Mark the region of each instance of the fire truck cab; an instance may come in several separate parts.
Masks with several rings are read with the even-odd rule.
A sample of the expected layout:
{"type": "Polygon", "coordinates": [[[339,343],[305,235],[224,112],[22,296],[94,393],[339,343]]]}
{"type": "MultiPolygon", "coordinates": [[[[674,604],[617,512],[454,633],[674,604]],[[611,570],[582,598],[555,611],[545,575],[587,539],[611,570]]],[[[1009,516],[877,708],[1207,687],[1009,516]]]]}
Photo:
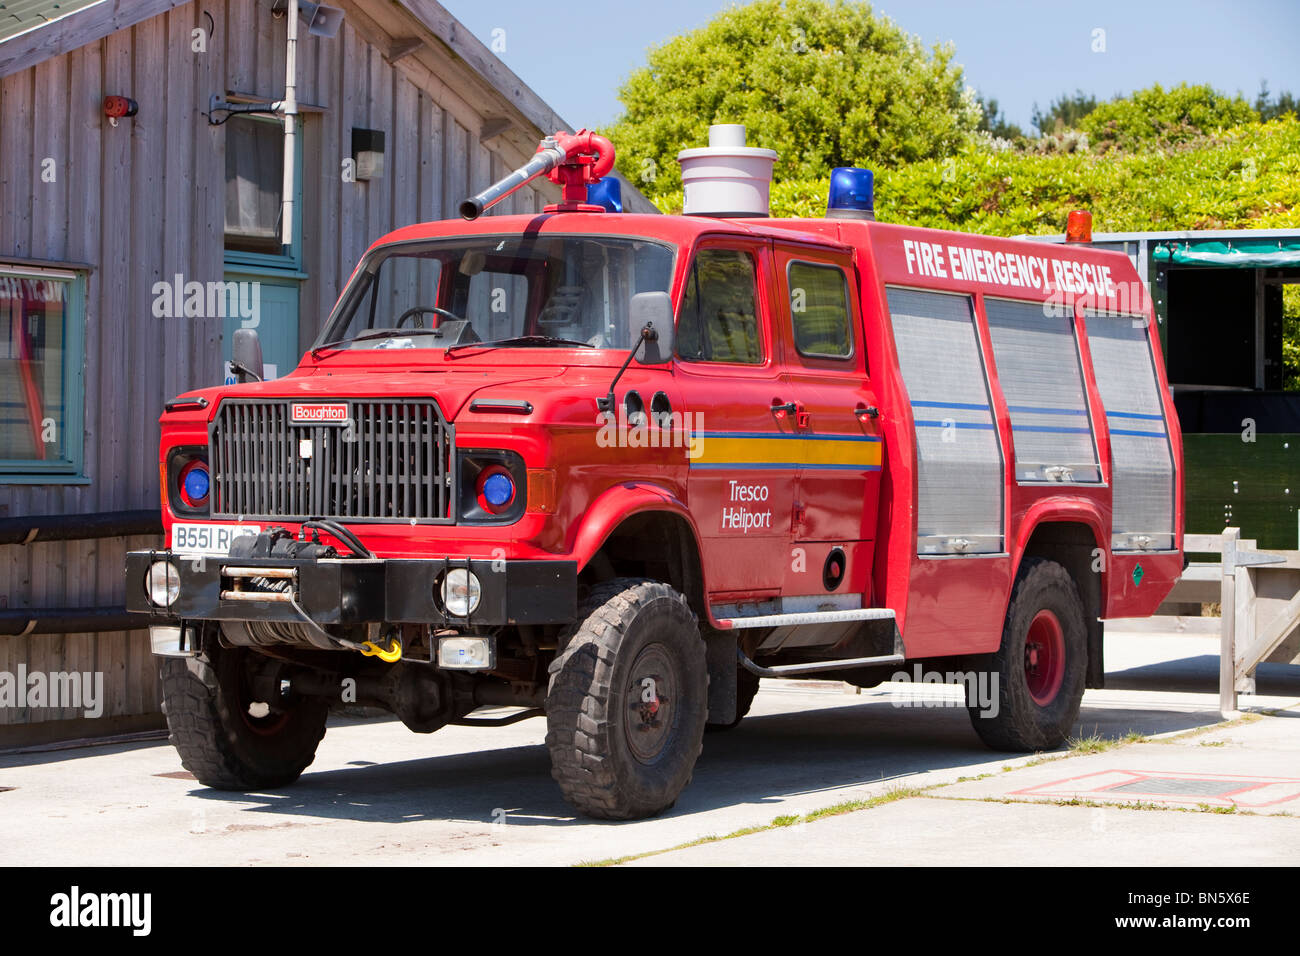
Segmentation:
{"type": "Polygon", "coordinates": [[[687,216],[623,215],[585,201],[614,158],[608,143],[587,132],[544,140],[536,161],[462,206],[466,220],[416,224],[380,238],[362,258],[315,346],[288,377],[261,383],[255,340],[235,342],[242,384],[187,392],[166,406],[159,459],[168,547],[127,556],[128,607],[149,616],[173,740],[187,769],[206,785],[240,790],[288,785],[311,763],[330,708],[349,703],[386,708],[417,732],[545,715],[553,775],[569,802],[590,816],[634,819],[669,808],[689,781],[707,730],[736,726],[764,676],[838,678],[869,687],[913,667],[987,677],[996,698],[969,707],[975,732],[993,748],[1027,751],[1056,748],[1072,730],[1085,686],[1102,685],[1102,619],[1151,615],[1182,572],[1181,443],[1147,297],[1128,258],[1077,242],[1055,246],[874,222],[866,171],[836,170],[826,219],[766,219],[765,156],[724,129],[710,149],[683,151],[687,216]],[[541,215],[477,218],[483,208],[542,172],[565,185],[565,201],[541,215]],[[506,717],[473,716],[483,705],[523,708],[506,717]]]}

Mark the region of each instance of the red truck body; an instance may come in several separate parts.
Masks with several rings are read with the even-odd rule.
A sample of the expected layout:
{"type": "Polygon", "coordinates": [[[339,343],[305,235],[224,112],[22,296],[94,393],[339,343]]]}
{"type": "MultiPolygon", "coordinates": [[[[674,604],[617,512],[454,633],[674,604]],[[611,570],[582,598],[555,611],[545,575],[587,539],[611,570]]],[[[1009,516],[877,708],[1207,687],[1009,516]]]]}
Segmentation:
{"type": "MultiPolygon", "coordinates": [[[[1074,243],[1059,247],[851,219],[788,220],[628,215],[582,211],[415,224],[378,239],[352,277],[319,344],[283,379],[194,391],[176,400],[162,418],[163,517],[180,595],[159,605],[149,594],[154,551],[129,558],[130,606],[157,618],[159,653],[204,658],[206,641],[259,653],[274,644],[301,668],[322,666],[293,654],[337,639],[336,653],[372,666],[374,649],[402,645],[404,663],[449,635],[491,633],[495,665],[470,675],[500,689],[490,700],[542,706],[553,722],[556,768],[574,739],[555,727],[554,695],[585,597],[614,581],[659,580],[683,595],[710,649],[708,711],[734,723],[736,685],[728,671],[737,649],[755,672],[821,673],[809,664],[859,658],[858,679],[878,681],[901,661],[987,661],[1010,639],[1017,583],[1036,562],[1061,566],[1077,587],[1082,614],[1039,610],[1023,652],[1029,674],[1043,626],[1054,634],[1066,681],[1101,683],[1101,618],[1151,615],[1183,570],[1181,442],[1147,295],[1127,258],[1074,243]],[[493,319],[468,301],[482,274],[512,275],[526,334],[536,334],[602,280],[605,323],[592,342],[437,342],[422,324],[367,347],[326,343],[368,293],[374,332],[379,263],[405,249],[439,259],[438,277],[414,312],[438,313],[447,337],[493,319]],[[238,571],[185,566],[198,553],[220,563],[237,555],[214,530],[222,525],[316,541],[325,550],[276,562],[287,550],[241,553],[300,582],[323,567],[375,568],[376,611],[346,615],[365,600],[335,595],[330,613],[317,614],[305,583],[291,609],[259,584],[230,584],[238,571]],[[394,472],[368,432],[353,459],[329,417],[432,400],[444,431],[435,470],[450,491],[439,515],[390,504],[411,491],[410,452],[394,472]],[[649,245],[669,268],[657,285],[671,302],[677,354],[625,363],[637,331],[613,315],[616,255],[639,256],[649,245]],[[435,596],[449,568],[494,565],[571,569],[522,593],[510,582],[502,611],[455,616],[435,596]],[[362,486],[331,514],[274,507],[285,468],[316,489],[362,486]],[[587,241],[581,266],[552,259],[531,274],[524,249],[561,247],[587,241]],[[482,481],[494,469],[510,480],[509,521],[493,518],[482,481]],[[894,646],[868,654],[852,628],[887,616],[894,646]],[[211,497],[198,508],[180,485],[192,460],[211,470],[211,497]],[[437,613],[422,619],[401,589],[433,588],[437,613]],[[724,362],[686,351],[698,342],[745,353],[724,362]],[[360,550],[318,516],[346,525],[372,564],[335,557],[360,550]],[[240,427],[240,408],[288,409],[289,418],[255,418],[240,427]],[[254,421],[281,432],[249,445],[254,421]],[[378,485],[380,504],[361,515],[366,488],[378,485]],[[1084,628],[1087,651],[1069,650],[1072,629],[1084,628]],[[284,624],[279,632],[247,623],[260,616],[284,624]],[[600,407],[617,375],[613,409],[600,407]],[[439,242],[465,245],[451,259],[439,242]]],[[[464,719],[479,692],[438,673],[444,722],[464,719]]],[[[556,769],[569,797],[596,815],[633,816],[662,809],[663,798],[611,807],[578,797],[556,769]]],[[[640,730],[655,735],[664,693],[642,710],[640,730]]],[[[686,665],[676,678],[678,707],[691,694],[686,665]]],[[[413,705],[375,694],[405,719],[413,705]]]]}

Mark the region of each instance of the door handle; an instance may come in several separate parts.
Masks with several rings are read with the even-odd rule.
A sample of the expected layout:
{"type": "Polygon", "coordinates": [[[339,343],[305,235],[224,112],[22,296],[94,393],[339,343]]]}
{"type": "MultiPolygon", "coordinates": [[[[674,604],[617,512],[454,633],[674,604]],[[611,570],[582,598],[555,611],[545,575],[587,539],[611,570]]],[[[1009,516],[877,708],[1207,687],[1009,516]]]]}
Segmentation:
{"type": "Polygon", "coordinates": [[[773,399],[769,409],[778,420],[784,420],[790,415],[794,416],[796,428],[805,430],[810,424],[810,414],[800,402],[782,402],[778,399],[773,399]]]}
{"type": "Polygon", "coordinates": [[[879,409],[876,406],[860,407],[855,408],[854,413],[860,421],[864,418],[869,418],[873,420],[879,419],[880,415],[879,409]]]}

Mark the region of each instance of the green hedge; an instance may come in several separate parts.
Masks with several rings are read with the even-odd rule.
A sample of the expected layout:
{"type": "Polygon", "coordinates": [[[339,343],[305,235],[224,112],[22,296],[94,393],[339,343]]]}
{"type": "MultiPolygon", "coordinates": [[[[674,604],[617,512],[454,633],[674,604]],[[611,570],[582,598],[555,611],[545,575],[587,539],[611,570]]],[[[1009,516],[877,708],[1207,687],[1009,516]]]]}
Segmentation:
{"type": "MultiPolygon", "coordinates": [[[[1068,211],[1083,208],[1093,212],[1095,232],[1114,231],[1300,227],[1300,121],[1291,115],[1263,124],[1249,123],[1180,146],[1140,153],[1029,153],[972,142],[957,156],[913,163],[877,172],[876,210],[880,220],[997,235],[1049,234],[1063,231],[1068,211]]],[[[828,179],[777,182],[772,186],[772,215],[814,217],[824,215],[828,179]]],[[[665,212],[681,211],[680,190],[659,197],[656,204],[665,212]]]]}

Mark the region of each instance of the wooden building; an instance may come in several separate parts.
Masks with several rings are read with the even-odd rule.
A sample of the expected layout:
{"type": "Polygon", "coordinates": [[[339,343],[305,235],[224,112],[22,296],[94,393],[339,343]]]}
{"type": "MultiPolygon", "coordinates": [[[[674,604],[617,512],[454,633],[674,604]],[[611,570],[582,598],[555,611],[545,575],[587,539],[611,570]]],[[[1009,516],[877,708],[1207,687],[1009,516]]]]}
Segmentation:
{"type": "MultiPolygon", "coordinates": [[[[285,89],[286,20],[271,0],[9,0],[0,18],[0,672],[103,672],[103,716],[92,722],[78,708],[0,705],[0,749],[27,742],[160,728],[156,672],[144,630],[122,630],[123,554],[129,549],[158,545],[158,416],[165,402],[186,389],[221,382],[232,330],[248,319],[221,283],[258,290],[258,325],[268,364],[287,372],[314,338],[358,257],[377,236],[408,223],[456,216],[458,202],[528,159],[542,134],[570,127],[435,0],[333,0],[344,16],[333,37],[298,32],[298,225],[289,247],[278,242],[283,156],[283,118],[265,114],[227,114],[211,104],[279,101],[285,89]],[[107,117],[105,97],[134,100],[134,116],[107,117]]],[[[559,190],[544,180],[504,201],[495,212],[539,211],[559,190]]],[[[647,201],[624,183],[625,209],[654,211],[647,201]]]]}

